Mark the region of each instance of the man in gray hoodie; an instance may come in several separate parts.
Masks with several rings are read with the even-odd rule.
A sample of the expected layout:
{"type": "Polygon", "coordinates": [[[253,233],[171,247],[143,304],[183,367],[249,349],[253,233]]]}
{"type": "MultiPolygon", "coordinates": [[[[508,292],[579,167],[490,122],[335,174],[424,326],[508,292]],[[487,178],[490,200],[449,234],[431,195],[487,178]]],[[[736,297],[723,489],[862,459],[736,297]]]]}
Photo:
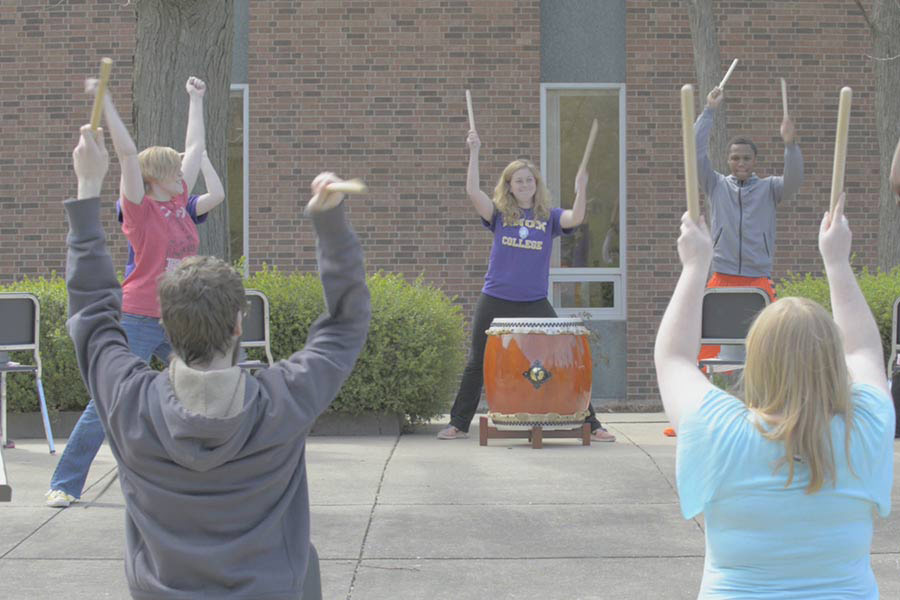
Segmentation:
{"type": "MultiPolygon", "coordinates": [[[[757,150],[753,142],[745,138],[736,138],[731,141],[728,152],[728,163],[731,173],[727,176],[714,170],[708,155],[708,142],[716,110],[724,98],[722,90],[716,87],[708,94],[706,106],[694,125],[699,182],[707,200],[710,231],[714,242],[713,273],[706,287],[736,287],[745,286],[762,288],[774,300],[775,294],[771,276],[776,227],[776,209],[781,200],[793,198],[803,182],[803,158],[799,146],[794,142],[795,132],[793,121],[787,115],[781,123],[781,135],[785,145],[783,176],[758,177],[754,172],[757,150]]],[[[719,346],[703,346],[699,360],[718,356],[719,346]]]]}
{"type": "Polygon", "coordinates": [[[131,353],[119,323],[121,293],[100,222],[100,188],[109,162],[101,131],[84,126],[73,157],[78,183],[78,197],[64,202],[69,223],[67,271],[70,316],[68,324],[82,376],[94,400],[119,469],[119,477],[126,504],[126,573],[132,597],[140,599],[232,598],[278,600],[316,597],[321,590],[304,588],[308,565],[317,563],[310,541],[309,504],[305,463],[305,438],[316,418],[327,408],[351,370],[365,341],[371,312],[361,247],[345,218],[341,194],[329,192],[328,185],[339,180],[327,172],[313,180],[313,196],[306,208],[318,236],[317,253],[327,312],[311,327],[305,348],[252,377],[235,366],[245,299],[242,278],[224,262],[210,257],[190,257],[161,278],[159,288],[163,324],[175,350],[169,369],[157,373],[131,353]]]}

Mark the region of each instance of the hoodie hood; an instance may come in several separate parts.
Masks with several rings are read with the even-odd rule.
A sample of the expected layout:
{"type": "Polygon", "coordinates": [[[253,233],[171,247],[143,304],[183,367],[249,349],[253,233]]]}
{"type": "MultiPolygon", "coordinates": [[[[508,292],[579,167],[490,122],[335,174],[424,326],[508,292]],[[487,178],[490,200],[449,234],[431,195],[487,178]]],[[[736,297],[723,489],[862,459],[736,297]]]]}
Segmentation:
{"type": "Polygon", "coordinates": [[[153,416],[161,442],[170,456],[177,464],[194,471],[207,471],[233,459],[241,450],[252,432],[256,405],[253,401],[259,385],[239,367],[212,371],[200,371],[189,367],[175,356],[167,371],[155,381],[161,401],[155,408],[153,416]]]}

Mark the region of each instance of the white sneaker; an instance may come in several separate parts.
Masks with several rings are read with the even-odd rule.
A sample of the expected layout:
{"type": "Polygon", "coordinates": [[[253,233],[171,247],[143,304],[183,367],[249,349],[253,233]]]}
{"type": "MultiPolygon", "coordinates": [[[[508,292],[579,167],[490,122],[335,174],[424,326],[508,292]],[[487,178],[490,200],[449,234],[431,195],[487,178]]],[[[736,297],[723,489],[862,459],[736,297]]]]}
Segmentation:
{"type": "Polygon", "coordinates": [[[78,499],[61,490],[50,490],[45,494],[46,498],[46,504],[48,507],[61,508],[65,508],[78,501],[78,499]]]}

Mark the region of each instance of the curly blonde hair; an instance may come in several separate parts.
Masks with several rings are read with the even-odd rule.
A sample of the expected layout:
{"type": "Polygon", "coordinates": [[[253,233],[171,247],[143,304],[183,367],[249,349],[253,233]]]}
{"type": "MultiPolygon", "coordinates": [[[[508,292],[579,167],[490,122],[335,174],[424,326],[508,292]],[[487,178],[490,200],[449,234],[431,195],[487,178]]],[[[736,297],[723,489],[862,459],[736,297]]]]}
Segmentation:
{"type": "Polygon", "coordinates": [[[523,217],[523,213],[510,189],[510,182],[514,172],[527,167],[535,178],[536,188],[533,206],[534,219],[545,221],[549,219],[552,202],[552,198],[549,191],[546,187],[538,169],[533,163],[525,159],[517,159],[505,167],[494,190],[492,201],[497,210],[501,213],[505,224],[513,223],[523,217]]]}

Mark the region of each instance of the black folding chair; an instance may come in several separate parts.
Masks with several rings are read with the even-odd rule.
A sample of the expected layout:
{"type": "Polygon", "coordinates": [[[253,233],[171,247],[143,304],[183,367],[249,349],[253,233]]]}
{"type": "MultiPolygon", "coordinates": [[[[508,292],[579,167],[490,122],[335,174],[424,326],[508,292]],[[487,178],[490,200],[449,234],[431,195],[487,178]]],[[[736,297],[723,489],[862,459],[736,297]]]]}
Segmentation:
{"type": "Polygon", "coordinates": [[[754,319],[770,302],[768,294],[759,288],[751,287],[720,287],[706,289],[703,299],[701,333],[701,345],[722,345],[719,357],[700,361],[700,365],[706,367],[709,373],[735,370],[743,368],[746,356],[745,339],[754,319]]]}
{"type": "Polygon", "coordinates": [[[35,375],[44,428],[50,453],[54,455],[55,449],[42,382],[42,367],[39,348],[40,340],[40,305],[36,296],[28,293],[0,293],[0,414],[3,418],[1,435],[5,447],[15,447],[8,437],[7,424],[7,408],[6,379],[8,373],[30,373],[35,375]],[[8,353],[17,351],[32,351],[34,360],[34,365],[24,365],[11,361],[8,353]]]}
{"type": "Polygon", "coordinates": [[[242,349],[253,348],[264,348],[267,362],[259,360],[244,360],[238,363],[240,367],[248,369],[257,369],[269,367],[274,361],[271,353],[270,342],[269,313],[269,304],[267,296],[259,290],[245,290],[248,306],[247,314],[243,319],[240,345],[242,349]]]}

